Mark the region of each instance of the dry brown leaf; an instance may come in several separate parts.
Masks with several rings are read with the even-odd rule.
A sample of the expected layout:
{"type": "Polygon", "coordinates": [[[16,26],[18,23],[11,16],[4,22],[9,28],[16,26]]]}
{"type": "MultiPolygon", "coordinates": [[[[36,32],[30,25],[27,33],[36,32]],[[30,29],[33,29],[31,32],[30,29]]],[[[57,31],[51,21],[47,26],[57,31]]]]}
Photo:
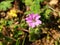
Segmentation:
{"type": "Polygon", "coordinates": [[[56,5],[58,2],[58,0],[52,0],[48,3],[51,5],[56,5]]]}

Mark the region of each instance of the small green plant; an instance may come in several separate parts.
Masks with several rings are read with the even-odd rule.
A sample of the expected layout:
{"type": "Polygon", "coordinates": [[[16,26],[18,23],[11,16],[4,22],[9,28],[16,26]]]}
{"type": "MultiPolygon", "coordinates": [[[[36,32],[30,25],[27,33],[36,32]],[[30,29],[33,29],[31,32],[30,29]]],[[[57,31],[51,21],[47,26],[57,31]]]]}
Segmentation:
{"type": "Polygon", "coordinates": [[[45,0],[25,0],[25,5],[29,7],[30,9],[30,11],[26,11],[25,14],[34,13],[38,13],[38,15],[41,11],[40,10],[40,3],[44,1],[45,0]]]}
{"type": "Polygon", "coordinates": [[[0,4],[0,11],[5,11],[10,8],[12,7],[11,1],[12,2],[14,1],[11,0],[9,1],[5,0],[7,1],[2,1],[0,4]]]}
{"type": "MultiPolygon", "coordinates": [[[[60,39],[58,39],[58,42],[55,38],[60,37],[58,32],[58,34],[57,34],[58,31],[57,30],[55,31],[55,30],[57,27],[59,31],[60,28],[60,17],[56,16],[58,17],[51,16],[53,15],[52,12],[53,14],[52,8],[49,7],[47,3],[47,5],[44,4],[46,3],[45,0],[5,0],[0,2],[0,15],[1,14],[0,17],[1,17],[0,20],[0,40],[1,38],[0,44],[3,45],[1,44],[6,45],[30,45],[30,41],[31,43],[32,41],[33,45],[36,45],[34,44],[36,40],[40,40],[39,41],[40,44],[41,39],[43,44],[45,40],[49,45],[50,42],[54,42],[55,45],[59,45],[60,43],[60,39]],[[56,34],[59,35],[54,38],[55,35],[54,34],[56,33],[56,34]],[[2,14],[1,12],[3,12],[2,14]],[[15,7],[12,7],[13,6],[15,7]]],[[[42,43],[41,45],[43,45],[42,43]]],[[[60,16],[60,13],[59,14],[60,16]]]]}

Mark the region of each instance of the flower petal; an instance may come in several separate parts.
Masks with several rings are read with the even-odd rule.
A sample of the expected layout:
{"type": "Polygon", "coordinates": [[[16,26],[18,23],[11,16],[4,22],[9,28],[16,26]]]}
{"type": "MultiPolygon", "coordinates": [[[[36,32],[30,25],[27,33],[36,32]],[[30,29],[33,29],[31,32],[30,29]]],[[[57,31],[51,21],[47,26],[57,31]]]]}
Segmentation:
{"type": "Polygon", "coordinates": [[[42,16],[37,15],[39,14],[34,14],[36,15],[35,18],[37,20],[42,16]]]}
{"type": "Polygon", "coordinates": [[[29,23],[33,23],[32,22],[31,20],[29,20],[25,22],[29,23]]]}
{"type": "Polygon", "coordinates": [[[26,22],[28,23],[29,27],[35,28],[33,27],[37,26],[42,23],[39,19],[40,17],[42,17],[37,14],[32,14],[34,13],[28,15],[30,16],[26,18],[26,22]]]}
{"type": "Polygon", "coordinates": [[[29,17],[27,17],[26,20],[33,20],[29,17]]]}
{"type": "Polygon", "coordinates": [[[29,15],[29,18],[33,19],[34,18],[34,14],[33,13],[29,15]]]}
{"type": "Polygon", "coordinates": [[[42,23],[40,20],[37,20],[35,23],[36,27],[37,26],[42,23]]]}
{"type": "Polygon", "coordinates": [[[29,26],[33,28],[35,27],[35,23],[30,23],[29,26]]]}

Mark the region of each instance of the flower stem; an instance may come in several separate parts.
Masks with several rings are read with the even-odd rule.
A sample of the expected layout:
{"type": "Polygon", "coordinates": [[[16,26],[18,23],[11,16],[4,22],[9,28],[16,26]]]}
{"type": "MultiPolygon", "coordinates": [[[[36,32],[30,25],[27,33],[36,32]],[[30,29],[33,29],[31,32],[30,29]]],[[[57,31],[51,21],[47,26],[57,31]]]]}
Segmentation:
{"type": "Polygon", "coordinates": [[[22,45],[24,45],[27,34],[25,34],[25,36],[23,40],[22,45]]]}

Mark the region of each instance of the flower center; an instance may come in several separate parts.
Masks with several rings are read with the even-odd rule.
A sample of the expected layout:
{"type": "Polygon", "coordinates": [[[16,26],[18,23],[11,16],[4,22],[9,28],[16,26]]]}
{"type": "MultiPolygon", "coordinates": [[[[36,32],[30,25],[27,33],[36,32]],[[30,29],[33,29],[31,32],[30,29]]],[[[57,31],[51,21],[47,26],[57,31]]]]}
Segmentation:
{"type": "Polygon", "coordinates": [[[36,20],[34,19],[31,21],[36,22],[36,20]]]}

